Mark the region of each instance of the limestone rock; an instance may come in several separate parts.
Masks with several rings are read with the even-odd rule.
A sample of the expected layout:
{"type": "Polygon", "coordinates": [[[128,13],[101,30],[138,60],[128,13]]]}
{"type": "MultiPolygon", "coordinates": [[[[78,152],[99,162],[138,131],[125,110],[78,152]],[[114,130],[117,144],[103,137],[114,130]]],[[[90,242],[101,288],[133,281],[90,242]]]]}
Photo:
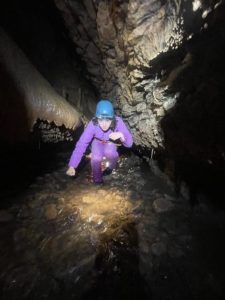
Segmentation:
{"type": "MultiPolygon", "coordinates": [[[[178,20],[178,16],[180,12],[180,5],[173,6],[170,1],[166,4],[154,1],[142,1],[132,0],[127,3],[120,1],[114,3],[102,1],[94,2],[87,0],[83,1],[84,6],[73,1],[55,0],[57,7],[61,10],[64,15],[65,22],[73,36],[79,36],[79,39],[74,38],[75,45],[78,48],[83,59],[86,63],[90,78],[95,86],[99,89],[103,97],[112,97],[112,100],[119,99],[118,107],[124,116],[135,116],[135,112],[144,113],[147,109],[159,119],[154,118],[154,131],[158,131],[158,123],[164,115],[164,109],[160,108],[154,112],[146,104],[143,100],[152,99],[152,90],[154,86],[157,93],[157,80],[145,80],[144,68],[148,69],[152,60],[162,53],[167,51],[172,44],[179,45],[182,39],[182,31],[179,26],[178,20]],[[79,16],[83,16],[78,20],[73,20],[74,12],[79,16]],[[83,7],[87,10],[83,12],[83,7]]],[[[157,134],[152,134],[150,129],[147,125],[146,134],[143,140],[139,142],[138,131],[135,125],[139,120],[130,118],[129,123],[131,125],[135,140],[140,144],[145,146],[162,144],[161,131],[157,134]]],[[[162,104],[162,94],[159,100],[161,106],[162,104]]]]}
{"type": "MultiPolygon", "coordinates": [[[[199,120],[205,119],[202,114],[211,115],[211,103],[215,103],[214,94],[223,94],[223,91],[217,92],[216,82],[220,81],[219,72],[211,72],[208,65],[216,65],[223,59],[222,55],[218,59],[216,43],[222,40],[222,36],[211,26],[218,21],[217,17],[218,11],[210,2],[204,3],[204,12],[202,4],[196,9],[192,10],[190,1],[181,0],[155,1],[151,0],[109,1],[100,0],[96,1],[86,0],[81,1],[63,0],[54,0],[62,14],[75,46],[86,65],[89,73],[88,77],[102,97],[111,98],[116,105],[117,110],[126,120],[130,127],[136,144],[148,149],[157,148],[169,150],[171,156],[183,151],[183,155],[195,156],[201,159],[201,153],[207,148],[206,154],[212,152],[212,157],[216,156],[220,162],[223,151],[219,154],[214,155],[213,143],[199,142],[200,140],[207,141],[207,137],[202,139],[202,132],[204,132],[204,125],[199,126],[199,120]],[[205,37],[199,44],[193,36],[201,33],[205,37]],[[214,38],[206,33],[209,28],[218,36],[214,38]],[[214,55],[214,60],[210,61],[211,55],[214,55]],[[193,73],[196,78],[192,83],[193,73]],[[211,100],[206,100],[211,93],[211,100]],[[202,110],[202,106],[206,106],[206,110],[202,110]],[[196,128],[199,132],[196,138],[196,128]],[[183,149],[176,146],[183,145],[183,149]],[[199,98],[203,99],[201,104],[199,98]]],[[[219,112],[209,121],[205,120],[206,124],[217,124],[219,112]]],[[[223,127],[215,125],[215,130],[221,132],[216,136],[223,136],[223,127]]],[[[218,95],[218,112],[223,107],[218,95]]],[[[193,1],[193,3],[201,3],[201,1],[193,1]]],[[[215,138],[212,133],[211,142],[215,138]]],[[[225,149],[223,144],[220,149],[225,149]]]]}
{"type": "Polygon", "coordinates": [[[53,121],[58,126],[64,125],[68,128],[76,128],[80,123],[80,117],[78,112],[67,101],[57,94],[55,90],[50,85],[32,65],[21,50],[1,28],[0,31],[0,53],[1,63],[3,63],[16,85],[15,90],[17,90],[24,95],[23,98],[23,104],[26,109],[28,125],[30,131],[31,130],[37,119],[47,120],[49,122],[53,121]]]}
{"type": "Polygon", "coordinates": [[[147,106],[146,107],[146,103],[141,103],[137,105],[137,112],[144,112],[145,111],[147,106]]]}

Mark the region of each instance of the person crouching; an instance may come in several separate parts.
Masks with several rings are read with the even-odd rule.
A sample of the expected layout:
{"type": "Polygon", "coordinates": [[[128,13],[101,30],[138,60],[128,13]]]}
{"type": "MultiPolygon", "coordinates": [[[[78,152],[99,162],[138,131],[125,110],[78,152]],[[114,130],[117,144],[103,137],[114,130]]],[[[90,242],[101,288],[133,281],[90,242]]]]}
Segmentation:
{"type": "Polygon", "coordinates": [[[69,163],[69,167],[66,174],[73,177],[76,173],[76,169],[81,161],[82,157],[91,142],[91,164],[93,179],[93,183],[98,184],[103,183],[103,175],[101,166],[104,156],[109,163],[106,171],[104,172],[110,174],[116,166],[118,159],[119,155],[117,149],[117,142],[119,141],[124,147],[130,148],[133,143],[133,139],[131,134],[121,117],[116,116],[114,113],[114,109],[112,103],[108,100],[101,100],[97,103],[95,117],[89,122],[83,133],[78,141],[72,154],[69,163]]]}

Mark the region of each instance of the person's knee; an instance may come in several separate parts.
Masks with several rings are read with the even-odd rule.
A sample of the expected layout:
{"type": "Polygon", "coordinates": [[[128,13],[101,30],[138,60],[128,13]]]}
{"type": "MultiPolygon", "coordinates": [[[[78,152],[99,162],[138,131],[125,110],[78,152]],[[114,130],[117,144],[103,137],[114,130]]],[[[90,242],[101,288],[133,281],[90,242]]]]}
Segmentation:
{"type": "Polygon", "coordinates": [[[105,155],[106,159],[117,159],[119,155],[118,156],[118,152],[106,152],[105,155]]]}
{"type": "Polygon", "coordinates": [[[92,163],[100,163],[101,162],[103,158],[100,156],[96,155],[92,155],[91,160],[92,163]]]}

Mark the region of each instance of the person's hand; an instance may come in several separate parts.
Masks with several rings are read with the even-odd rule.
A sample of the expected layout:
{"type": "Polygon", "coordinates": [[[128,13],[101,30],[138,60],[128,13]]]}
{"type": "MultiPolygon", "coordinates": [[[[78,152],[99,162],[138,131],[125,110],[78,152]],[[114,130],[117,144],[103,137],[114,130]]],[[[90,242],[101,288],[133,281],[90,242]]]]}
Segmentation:
{"type": "Polygon", "coordinates": [[[115,141],[115,140],[120,139],[123,143],[124,139],[125,141],[124,136],[122,132],[114,132],[110,134],[109,137],[111,139],[115,141]]]}
{"type": "Polygon", "coordinates": [[[67,175],[70,176],[75,176],[76,172],[75,168],[71,167],[70,166],[66,172],[67,175]]]}

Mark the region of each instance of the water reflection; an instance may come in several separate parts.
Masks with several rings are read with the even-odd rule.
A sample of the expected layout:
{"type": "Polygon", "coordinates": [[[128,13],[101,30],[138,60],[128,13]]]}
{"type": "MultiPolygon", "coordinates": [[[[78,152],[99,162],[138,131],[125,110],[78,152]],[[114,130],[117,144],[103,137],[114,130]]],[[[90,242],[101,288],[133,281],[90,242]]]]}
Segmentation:
{"type": "Polygon", "coordinates": [[[203,241],[198,237],[198,245],[193,243],[190,225],[191,216],[188,202],[183,199],[174,197],[168,186],[151,173],[142,168],[141,162],[137,157],[122,158],[118,170],[106,178],[104,186],[94,186],[88,181],[89,169],[84,170],[75,180],[65,176],[65,168],[38,178],[22,198],[6,211],[0,211],[0,298],[4,300],[31,299],[74,299],[79,300],[96,299],[145,299],[167,299],[169,294],[170,299],[195,299],[193,295],[204,296],[204,299],[213,299],[221,290],[222,282],[217,282],[214,272],[211,268],[213,260],[203,267],[201,263],[201,272],[194,272],[201,262],[195,259],[203,254],[198,252],[199,245],[203,241]],[[208,277],[203,275],[211,271],[212,285],[208,286],[208,277]],[[202,278],[201,285],[196,284],[202,278]]]}
{"type": "Polygon", "coordinates": [[[2,297],[14,299],[34,297],[38,299],[61,296],[62,290],[69,298],[84,299],[91,297],[93,299],[101,297],[131,298],[132,294],[141,296],[142,292],[136,282],[142,282],[138,269],[138,237],[135,222],[136,216],[133,212],[142,203],[137,198],[138,194],[127,189],[127,182],[121,179],[125,178],[123,173],[114,172],[111,179],[107,179],[104,186],[95,186],[88,181],[88,169],[75,180],[65,177],[63,169],[51,174],[47,174],[42,178],[38,178],[24,198],[23,203],[18,209],[13,230],[6,222],[5,233],[11,231],[13,235],[12,239],[13,245],[11,249],[4,248],[5,264],[1,262],[3,283],[2,297]],[[108,285],[106,289],[102,288],[102,284],[108,285]]]}

